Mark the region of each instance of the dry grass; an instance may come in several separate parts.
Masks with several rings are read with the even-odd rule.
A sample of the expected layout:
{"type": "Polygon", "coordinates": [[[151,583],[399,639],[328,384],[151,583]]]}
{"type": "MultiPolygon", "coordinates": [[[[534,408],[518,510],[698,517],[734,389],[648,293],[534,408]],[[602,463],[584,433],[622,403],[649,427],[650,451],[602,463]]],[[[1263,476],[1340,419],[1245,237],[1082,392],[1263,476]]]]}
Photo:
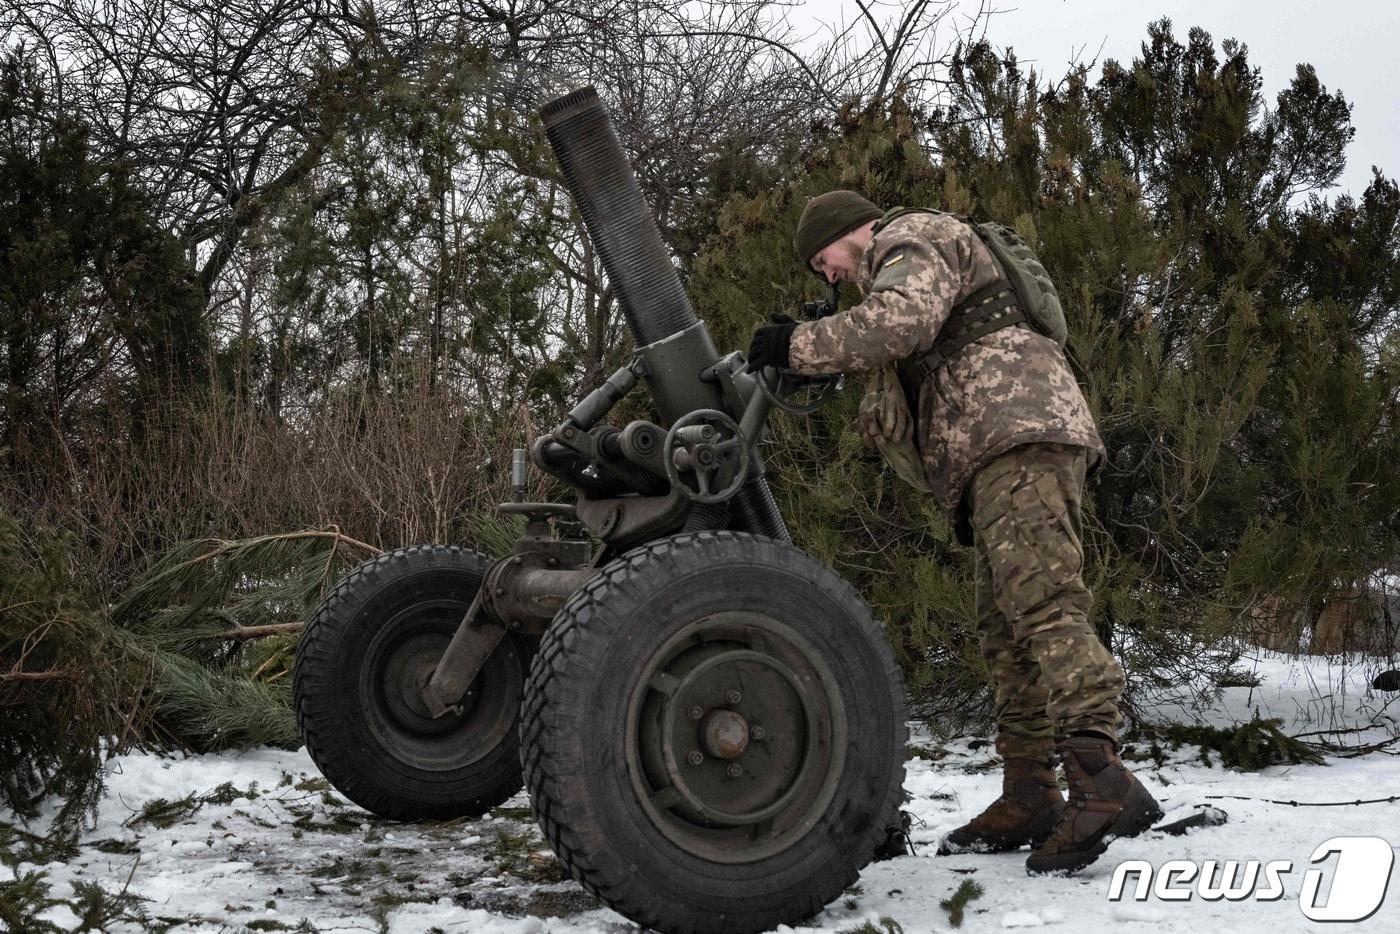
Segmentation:
{"type": "Polygon", "coordinates": [[[149,414],[144,439],[111,436],[97,423],[68,427],[64,437],[51,437],[46,458],[0,476],[0,502],[25,525],[63,530],[85,581],[109,600],[174,542],[200,538],[239,539],[296,529],[331,528],[384,550],[408,543],[469,541],[474,523],[508,497],[510,449],[528,443],[536,431],[522,410],[491,416],[466,400],[419,386],[378,398],[339,396],[294,421],[273,419],[231,399],[206,397],[149,414]]]}

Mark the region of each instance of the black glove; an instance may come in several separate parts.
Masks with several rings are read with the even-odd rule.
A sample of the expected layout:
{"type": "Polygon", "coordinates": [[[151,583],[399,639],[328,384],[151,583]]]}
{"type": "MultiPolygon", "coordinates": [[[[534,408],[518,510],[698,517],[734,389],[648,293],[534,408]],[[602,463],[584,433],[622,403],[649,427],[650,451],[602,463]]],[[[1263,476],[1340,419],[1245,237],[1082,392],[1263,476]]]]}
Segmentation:
{"type": "Polygon", "coordinates": [[[769,316],[774,323],[760,327],[753,333],[747,355],[746,372],[753,372],[765,366],[787,367],[789,363],[790,342],[797,323],[792,317],[780,313],[769,316]]]}

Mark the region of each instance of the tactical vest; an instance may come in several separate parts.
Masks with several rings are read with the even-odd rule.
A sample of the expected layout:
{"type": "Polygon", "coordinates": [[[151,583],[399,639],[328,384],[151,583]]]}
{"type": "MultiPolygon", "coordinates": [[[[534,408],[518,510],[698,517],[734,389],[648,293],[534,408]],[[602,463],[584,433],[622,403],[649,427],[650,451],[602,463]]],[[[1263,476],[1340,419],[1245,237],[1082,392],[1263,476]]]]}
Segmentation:
{"type": "MultiPolygon", "coordinates": [[[[980,288],[955,305],[931,348],[898,361],[897,369],[913,415],[917,416],[918,387],[953,356],[978,339],[1006,327],[1025,325],[1050,338],[1063,348],[1068,335],[1062,307],[1052,281],[1028,243],[1011,228],[996,222],[975,223],[961,215],[949,215],[969,224],[990,250],[1002,274],[999,278],[980,288]]],[[[895,207],[883,215],[873,229],[876,234],[895,218],[911,213],[947,214],[933,209],[895,207]]]]}

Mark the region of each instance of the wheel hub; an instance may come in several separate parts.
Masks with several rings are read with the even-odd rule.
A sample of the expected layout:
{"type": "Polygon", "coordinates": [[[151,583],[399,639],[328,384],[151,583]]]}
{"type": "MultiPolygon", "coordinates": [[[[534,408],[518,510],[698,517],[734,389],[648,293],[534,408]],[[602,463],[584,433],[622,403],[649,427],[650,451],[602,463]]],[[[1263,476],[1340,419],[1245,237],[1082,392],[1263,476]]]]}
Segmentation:
{"type": "Polygon", "coordinates": [[[815,725],[797,674],[775,657],[743,645],[717,643],[683,651],[659,672],[661,685],[676,688],[661,704],[660,760],[671,786],[680,797],[674,808],[701,825],[736,827],[755,824],[770,818],[787,804],[792,790],[800,785],[811,753],[806,739],[815,725]],[[766,723],[764,734],[774,738],[751,746],[750,722],[766,723]],[[709,711],[695,722],[695,708],[709,711]]]}
{"type": "Polygon", "coordinates": [[[735,711],[724,709],[716,709],[706,714],[701,722],[699,739],[704,752],[711,757],[726,759],[734,759],[743,753],[750,740],[749,724],[742,715],[735,711]]]}
{"type": "MultiPolygon", "coordinates": [[[[452,731],[455,718],[451,715],[435,720],[423,700],[420,687],[431,675],[445,647],[445,641],[436,633],[422,633],[391,649],[380,673],[380,687],[386,702],[386,711],[399,728],[417,735],[437,735],[452,731]]],[[[471,698],[465,696],[458,704],[467,704],[471,698]]]]}
{"type": "Polygon", "coordinates": [[[498,739],[511,729],[513,696],[520,681],[510,663],[510,647],[502,645],[488,660],[481,674],[446,715],[435,718],[423,700],[422,690],[448,645],[462,612],[459,601],[435,603],[425,602],[406,606],[398,615],[386,619],[367,647],[359,675],[364,681],[361,693],[368,699],[364,711],[368,730],[401,761],[416,768],[434,771],[462,767],[493,748],[498,739]]]}
{"type": "Polygon", "coordinates": [[[725,863],[760,859],[809,827],[830,795],[844,752],[844,723],[835,680],[799,646],[797,634],[770,617],[746,613],[723,613],[694,624],[657,651],[631,706],[637,713],[630,741],[635,782],[655,823],[670,839],[690,851],[725,863]]]}

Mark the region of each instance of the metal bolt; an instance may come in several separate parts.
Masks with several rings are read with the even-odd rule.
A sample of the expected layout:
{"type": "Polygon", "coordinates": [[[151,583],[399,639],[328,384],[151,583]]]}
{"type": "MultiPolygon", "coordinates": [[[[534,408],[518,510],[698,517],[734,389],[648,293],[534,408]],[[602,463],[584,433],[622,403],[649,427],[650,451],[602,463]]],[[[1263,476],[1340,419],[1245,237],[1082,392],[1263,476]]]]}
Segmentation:
{"type": "Polygon", "coordinates": [[[742,700],[742,694],[738,689],[728,691],[727,696],[728,703],[737,704],[742,700]]]}
{"type": "Polygon", "coordinates": [[[701,719],[703,715],[703,709],[698,705],[689,706],[687,713],[690,719],[695,720],[701,719]]]}
{"type": "Polygon", "coordinates": [[[575,430],[571,427],[566,427],[561,433],[563,438],[569,439],[573,438],[575,434],[575,430]]]}
{"type": "Polygon", "coordinates": [[[698,766],[703,762],[704,758],[703,754],[697,750],[692,750],[687,756],[688,763],[693,766],[698,766]]]}
{"type": "Polygon", "coordinates": [[[766,730],[760,725],[754,725],[750,727],[750,737],[758,742],[764,739],[766,735],[766,730]]]}
{"type": "Polygon", "coordinates": [[[726,775],[730,778],[738,778],[742,773],[741,767],[736,763],[731,763],[726,769],[726,775]]]}

